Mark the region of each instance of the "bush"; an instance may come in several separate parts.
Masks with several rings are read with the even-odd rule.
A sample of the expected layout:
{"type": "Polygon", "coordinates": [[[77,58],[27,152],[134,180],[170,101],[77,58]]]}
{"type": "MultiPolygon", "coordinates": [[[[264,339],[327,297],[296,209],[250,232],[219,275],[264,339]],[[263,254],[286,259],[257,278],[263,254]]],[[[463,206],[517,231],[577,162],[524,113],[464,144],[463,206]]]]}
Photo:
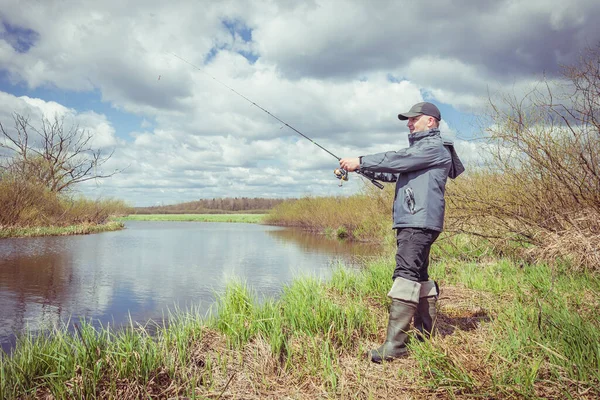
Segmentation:
{"type": "Polygon", "coordinates": [[[83,198],[63,198],[61,204],[64,210],[64,214],[60,217],[62,221],[56,221],[59,223],[75,224],[88,223],[104,223],[108,221],[109,217],[114,216],[124,216],[129,214],[129,208],[124,201],[115,199],[97,200],[91,200],[83,198]]]}
{"type": "Polygon", "coordinates": [[[387,240],[391,233],[391,210],[393,198],[393,185],[388,186],[385,190],[371,189],[369,183],[361,194],[348,197],[307,197],[296,200],[288,200],[276,206],[266,217],[264,222],[279,225],[300,227],[309,230],[325,233],[331,231],[337,238],[347,238],[368,241],[378,241],[387,240]]]}
{"type": "Polygon", "coordinates": [[[0,226],[14,226],[43,225],[49,223],[48,219],[50,215],[56,214],[60,207],[59,202],[55,194],[49,191],[46,187],[27,180],[23,180],[18,178],[13,175],[4,173],[0,175],[0,226]]]}
{"type": "Polygon", "coordinates": [[[568,84],[559,86],[543,82],[522,98],[507,96],[491,102],[490,123],[487,131],[490,147],[486,165],[474,173],[468,174],[449,194],[450,216],[455,230],[472,233],[500,241],[514,241],[526,245],[527,253],[537,258],[552,261],[558,258],[568,259],[576,267],[600,269],[600,131],[600,115],[596,112],[600,98],[600,46],[587,51],[580,64],[564,69],[568,84]]]}
{"type": "Polygon", "coordinates": [[[0,174],[0,227],[65,226],[80,224],[101,224],[106,222],[111,215],[124,215],[129,213],[129,208],[123,201],[110,199],[104,200],[90,200],[82,198],[73,199],[67,195],[54,192],[41,183],[22,179],[15,175],[4,172],[0,174]]]}

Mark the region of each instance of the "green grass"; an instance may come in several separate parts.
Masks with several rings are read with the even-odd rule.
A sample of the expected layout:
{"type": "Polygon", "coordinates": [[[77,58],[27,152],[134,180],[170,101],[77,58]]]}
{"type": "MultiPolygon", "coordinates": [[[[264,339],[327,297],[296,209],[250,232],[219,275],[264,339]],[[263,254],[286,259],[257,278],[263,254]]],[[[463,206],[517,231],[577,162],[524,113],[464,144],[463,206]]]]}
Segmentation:
{"type": "Polygon", "coordinates": [[[119,230],[124,228],[123,223],[118,221],[110,221],[104,224],[82,224],[63,227],[57,227],[53,226],[47,227],[6,228],[0,229],[0,238],[17,237],[57,236],[66,235],[71,235],[88,234],[119,230]]]}
{"type": "Polygon", "coordinates": [[[279,298],[260,301],[252,289],[242,282],[231,282],[217,298],[213,315],[206,317],[193,310],[172,312],[168,326],[137,325],[132,322],[125,330],[95,329],[85,322],[80,323],[80,334],[69,334],[62,328],[40,337],[22,336],[11,358],[3,354],[0,370],[0,398],[34,398],[51,394],[56,398],[131,398],[150,397],[162,392],[165,397],[217,398],[227,391],[227,397],[248,398],[357,398],[374,398],[386,393],[403,393],[414,396],[478,396],[490,398],[596,398],[600,381],[600,321],[598,316],[600,280],[596,275],[568,274],[563,270],[542,265],[518,265],[502,259],[479,264],[448,258],[434,262],[430,271],[442,286],[440,334],[428,342],[410,341],[410,359],[375,366],[363,358],[364,351],[382,342],[387,321],[388,292],[393,262],[390,256],[372,262],[362,270],[351,270],[343,265],[336,266],[330,280],[324,281],[309,276],[299,277],[284,288],[279,298]]]}
{"type": "Polygon", "coordinates": [[[115,220],[122,221],[182,221],[205,222],[223,222],[246,223],[260,223],[263,221],[265,214],[133,214],[126,217],[120,217],[115,220]]]}

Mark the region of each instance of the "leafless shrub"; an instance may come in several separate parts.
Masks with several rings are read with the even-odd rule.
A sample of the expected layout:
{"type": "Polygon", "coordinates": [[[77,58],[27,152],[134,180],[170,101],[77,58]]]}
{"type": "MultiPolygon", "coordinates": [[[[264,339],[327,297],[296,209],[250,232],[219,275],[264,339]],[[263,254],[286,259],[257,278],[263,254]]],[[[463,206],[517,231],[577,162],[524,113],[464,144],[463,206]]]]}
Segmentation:
{"type": "Polygon", "coordinates": [[[576,267],[599,268],[598,255],[600,228],[600,46],[588,49],[579,64],[564,69],[568,84],[559,88],[543,82],[522,98],[508,95],[498,100],[490,100],[490,124],[486,131],[491,144],[491,159],[484,167],[452,185],[449,194],[449,215],[454,229],[498,240],[509,240],[527,245],[535,245],[526,252],[548,261],[558,257],[571,259],[576,267]]]}
{"type": "Polygon", "coordinates": [[[4,149],[10,155],[1,164],[2,169],[26,179],[35,180],[44,185],[52,192],[63,192],[75,184],[93,179],[107,178],[115,174],[119,170],[106,174],[99,172],[98,168],[111,158],[112,153],[104,154],[103,150],[92,147],[92,134],[76,125],[65,129],[64,120],[55,115],[53,121],[43,117],[39,130],[29,122],[29,118],[15,113],[13,117],[14,121],[14,129],[8,129],[0,122],[0,142],[0,150],[4,149]]]}
{"type": "Polygon", "coordinates": [[[40,200],[47,197],[45,188],[7,173],[2,173],[0,176],[0,226],[13,226],[22,223],[26,224],[37,219],[36,217],[40,212],[39,207],[40,200]]]}
{"type": "Polygon", "coordinates": [[[52,121],[42,117],[41,127],[37,128],[30,123],[28,118],[14,113],[14,129],[8,129],[0,122],[0,203],[0,227],[53,226],[64,226],[78,224],[97,224],[106,222],[110,215],[125,213],[129,209],[123,201],[111,200],[97,201],[71,198],[68,190],[76,184],[88,180],[109,177],[120,171],[104,174],[97,169],[111,158],[112,153],[104,154],[102,150],[92,148],[92,134],[75,126],[65,128],[63,119],[56,116],[52,121]]]}
{"type": "Polygon", "coordinates": [[[130,208],[124,201],[115,199],[106,199],[101,201],[82,198],[75,199],[71,198],[67,198],[62,200],[61,204],[63,208],[63,212],[56,221],[57,225],[83,224],[88,223],[98,224],[107,222],[111,216],[123,216],[130,213],[130,208]]]}
{"type": "Polygon", "coordinates": [[[52,226],[65,226],[81,224],[101,224],[107,222],[110,216],[119,215],[125,215],[130,212],[130,208],[124,201],[112,199],[96,200],[91,200],[83,198],[73,198],[66,194],[53,192],[39,182],[22,179],[20,176],[3,172],[0,176],[0,228],[5,227],[52,226]]]}

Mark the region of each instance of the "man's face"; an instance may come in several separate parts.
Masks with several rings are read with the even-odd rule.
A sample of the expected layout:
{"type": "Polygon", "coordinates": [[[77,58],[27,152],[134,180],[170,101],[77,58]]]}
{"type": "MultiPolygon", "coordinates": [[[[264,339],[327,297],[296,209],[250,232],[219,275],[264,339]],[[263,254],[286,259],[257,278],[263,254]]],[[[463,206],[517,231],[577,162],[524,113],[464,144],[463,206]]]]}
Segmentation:
{"type": "Polygon", "coordinates": [[[411,134],[415,132],[419,132],[424,131],[429,129],[429,121],[431,117],[424,115],[420,115],[418,116],[409,118],[408,121],[407,125],[409,129],[411,134]]]}

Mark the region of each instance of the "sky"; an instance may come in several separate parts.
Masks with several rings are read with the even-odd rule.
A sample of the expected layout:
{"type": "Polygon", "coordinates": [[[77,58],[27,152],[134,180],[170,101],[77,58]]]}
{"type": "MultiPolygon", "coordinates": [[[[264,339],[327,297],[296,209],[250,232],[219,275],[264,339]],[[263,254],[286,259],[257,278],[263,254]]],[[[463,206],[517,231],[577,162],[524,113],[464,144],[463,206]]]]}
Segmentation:
{"type": "Polygon", "coordinates": [[[351,0],[309,1],[273,0],[168,1],[146,0],[0,0],[0,122],[10,130],[14,113],[27,116],[35,126],[44,118],[64,117],[65,127],[77,125],[93,135],[93,146],[112,156],[97,172],[103,174],[117,173],[110,178],[92,180],[78,186],[73,193],[95,199],[118,198],[134,206],[166,205],[201,199],[238,197],[294,198],[306,196],[345,196],[361,191],[366,183],[354,173],[341,188],[333,173],[338,160],[251,103],[258,105],[340,157],[352,157],[408,147],[408,127],[396,117],[419,101],[432,101],[442,110],[441,134],[453,141],[467,169],[482,160],[481,121],[489,97],[507,92],[524,93],[543,78],[560,79],[561,66],[575,63],[585,48],[600,42],[600,3],[596,0],[433,0],[427,3],[405,0],[355,1],[351,0]]]}

